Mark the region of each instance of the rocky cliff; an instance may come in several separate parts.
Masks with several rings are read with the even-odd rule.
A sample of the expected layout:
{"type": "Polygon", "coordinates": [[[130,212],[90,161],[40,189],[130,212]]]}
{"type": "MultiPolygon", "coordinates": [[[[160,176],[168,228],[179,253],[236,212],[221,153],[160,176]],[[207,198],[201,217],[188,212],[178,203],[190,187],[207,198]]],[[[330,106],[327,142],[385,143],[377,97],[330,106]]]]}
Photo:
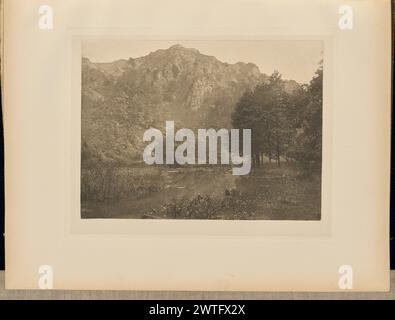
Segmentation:
{"type": "MultiPolygon", "coordinates": [[[[237,102],[244,92],[267,80],[268,76],[260,72],[259,68],[254,64],[241,62],[234,64],[223,63],[214,57],[205,55],[194,49],[190,49],[176,45],[164,50],[158,50],[140,58],[116,61],[111,63],[94,63],[83,57],[82,62],[82,154],[83,160],[90,157],[97,157],[111,161],[140,161],[145,144],[142,140],[144,131],[152,127],[163,129],[166,120],[174,120],[178,129],[184,127],[193,129],[202,128],[229,128],[231,116],[237,102]]],[[[297,86],[297,82],[288,82],[289,87],[297,86]]]]}

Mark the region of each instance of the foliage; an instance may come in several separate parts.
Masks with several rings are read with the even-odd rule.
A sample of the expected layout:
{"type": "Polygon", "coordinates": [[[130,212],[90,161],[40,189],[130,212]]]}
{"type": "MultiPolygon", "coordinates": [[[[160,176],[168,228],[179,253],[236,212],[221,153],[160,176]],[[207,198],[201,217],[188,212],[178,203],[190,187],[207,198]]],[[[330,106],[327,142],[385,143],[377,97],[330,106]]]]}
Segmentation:
{"type": "Polygon", "coordinates": [[[101,161],[96,161],[88,167],[81,167],[81,199],[86,201],[103,202],[108,202],[117,201],[121,199],[136,199],[141,198],[149,194],[159,192],[161,187],[157,182],[158,176],[155,168],[147,168],[143,171],[139,168],[134,168],[122,166],[118,163],[105,162],[101,161]]]}
{"type": "Polygon", "coordinates": [[[251,218],[256,213],[256,201],[243,197],[234,190],[228,193],[225,191],[224,197],[219,198],[208,195],[205,196],[199,195],[191,199],[186,198],[180,201],[175,201],[163,204],[160,209],[153,209],[147,214],[142,217],[147,218],[159,218],[182,219],[233,219],[242,220],[251,218]]]}
{"type": "Polygon", "coordinates": [[[232,116],[232,123],[234,128],[248,128],[252,130],[252,156],[254,166],[263,165],[264,157],[268,158],[270,163],[275,158],[279,166],[282,158],[288,160],[295,160],[307,167],[321,161],[322,135],[322,90],[323,72],[321,64],[309,85],[300,85],[291,91],[286,89],[286,83],[276,70],[265,83],[256,86],[254,90],[246,92],[239,101],[232,116]]]}

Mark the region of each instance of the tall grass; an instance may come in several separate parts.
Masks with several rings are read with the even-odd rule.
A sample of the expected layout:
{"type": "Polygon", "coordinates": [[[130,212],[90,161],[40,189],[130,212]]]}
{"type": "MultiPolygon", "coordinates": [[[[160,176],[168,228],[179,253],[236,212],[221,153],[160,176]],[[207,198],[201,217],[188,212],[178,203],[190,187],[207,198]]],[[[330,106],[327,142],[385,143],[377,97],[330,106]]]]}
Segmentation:
{"type": "Polygon", "coordinates": [[[159,192],[162,188],[159,180],[159,176],[155,168],[134,168],[125,166],[121,166],[117,164],[109,164],[102,162],[97,163],[81,169],[81,199],[85,201],[104,202],[115,201],[123,199],[137,199],[154,192],[159,192]]]}

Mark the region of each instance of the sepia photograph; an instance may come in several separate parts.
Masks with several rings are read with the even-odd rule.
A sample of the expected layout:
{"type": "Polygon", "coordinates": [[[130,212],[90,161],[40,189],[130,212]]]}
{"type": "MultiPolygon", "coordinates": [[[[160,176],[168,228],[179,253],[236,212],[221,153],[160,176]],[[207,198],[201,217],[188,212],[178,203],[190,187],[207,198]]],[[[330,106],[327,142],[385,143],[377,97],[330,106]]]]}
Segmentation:
{"type": "Polygon", "coordinates": [[[96,218],[127,219],[205,219],[228,220],[321,220],[322,107],[323,103],[323,43],[319,41],[146,41],[88,39],[82,45],[81,160],[81,218],[86,219],[96,218]]]}
{"type": "MultiPolygon", "coordinates": [[[[146,299],[153,301],[174,299],[233,300],[339,298],[393,297],[394,274],[390,272],[390,219],[392,63],[391,0],[350,0],[345,4],[335,0],[231,0],[227,1],[85,0],[51,1],[0,0],[3,4],[1,74],[4,135],[5,215],[5,273],[0,272],[0,297],[32,297],[48,299],[146,299]]],[[[201,303],[202,309],[180,304],[175,306],[147,302],[141,318],[153,315],[225,315],[233,304],[201,303]]],[[[236,313],[253,312],[245,303],[236,304],[236,313]]]]}

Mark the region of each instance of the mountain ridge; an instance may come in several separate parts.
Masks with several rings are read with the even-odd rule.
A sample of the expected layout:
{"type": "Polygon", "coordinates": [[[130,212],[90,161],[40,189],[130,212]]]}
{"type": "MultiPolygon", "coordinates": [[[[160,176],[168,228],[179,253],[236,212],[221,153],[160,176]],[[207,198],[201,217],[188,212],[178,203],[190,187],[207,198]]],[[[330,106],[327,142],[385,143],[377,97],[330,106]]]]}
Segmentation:
{"type": "MultiPolygon", "coordinates": [[[[173,120],[177,125],[193,129],[202,128],[231,128],[231,115],[240,97],[247,91],[268,80],[269,76],[261,72],[256,64],[241,62],[230,64],[219,60],[215,57],[202,54],[197,49],[184,47],[177,44],[165,49],[159,49],[139,58],[120,59],[113,62],[99,63],[92,62],[86,57],[82,57],[82,135],[83,157],[93,157],[126,162],[132,159],[140,159],[144,145],[142,138],[144,131],[152,127],[163,128],[165,120],[173,120]]],[[[300,86],[294,81],[285,81],[290,91],[300,86]]]]}

